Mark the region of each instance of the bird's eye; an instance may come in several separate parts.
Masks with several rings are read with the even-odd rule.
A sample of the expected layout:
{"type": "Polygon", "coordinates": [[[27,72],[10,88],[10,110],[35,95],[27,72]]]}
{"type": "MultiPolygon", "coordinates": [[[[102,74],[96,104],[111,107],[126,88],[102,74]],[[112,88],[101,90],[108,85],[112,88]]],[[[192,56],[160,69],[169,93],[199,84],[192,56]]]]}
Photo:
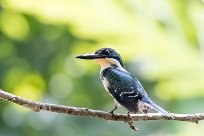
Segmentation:
{"type": "Polygon", "coordinates": [[[104,50],[103,53],[107,55],[111,53],[110,52],[109,50],[104,50]]]}

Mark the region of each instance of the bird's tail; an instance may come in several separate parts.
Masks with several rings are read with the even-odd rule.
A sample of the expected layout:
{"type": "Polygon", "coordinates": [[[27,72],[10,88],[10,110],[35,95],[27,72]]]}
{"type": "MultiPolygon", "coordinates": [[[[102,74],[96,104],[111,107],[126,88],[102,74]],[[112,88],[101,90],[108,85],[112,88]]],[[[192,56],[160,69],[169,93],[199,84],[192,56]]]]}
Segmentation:
{"type": "Polygon", "coordinates": [[[169,112],[165,110],[156,104],[149,98],[147,97],[148,98],[144,98],[143,101],[144,102],[150,106],[150,107],[159,112],[169,117],[172,117],[172,114],[169,112]]]}

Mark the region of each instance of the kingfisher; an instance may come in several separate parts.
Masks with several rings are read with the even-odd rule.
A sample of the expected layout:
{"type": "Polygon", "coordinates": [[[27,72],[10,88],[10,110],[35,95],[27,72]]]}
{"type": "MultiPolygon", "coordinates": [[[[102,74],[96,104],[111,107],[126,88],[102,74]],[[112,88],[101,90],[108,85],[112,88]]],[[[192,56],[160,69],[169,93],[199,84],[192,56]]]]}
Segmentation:
{"type": "Polygon", "coordinates": [[[96,60],[96,62],[100,64],[101,68],[100,75],[100,79],[101,79],[106,91],[114,98],[115,104],[114,108],[109,112],[113,114],[113,112],[117,109],[118,105],[120,105],[126,109],[127,109],[128,113],[133,113],[137,114],[139,111],[145,114],[147,114],[149,110],[149,109],[153,109],[167,116],[171,116],[171,114],[160,107],[151,100],[145,91],[143,87],[136,77],[134,76],[129,72],[124,69],[124,65],[121,57],[119,53],[117,53],[114,49],[110,48],[101,48],[93,53],[78,55],[80,56],[76,56],[76,58],[90,60],[96,60]]]}

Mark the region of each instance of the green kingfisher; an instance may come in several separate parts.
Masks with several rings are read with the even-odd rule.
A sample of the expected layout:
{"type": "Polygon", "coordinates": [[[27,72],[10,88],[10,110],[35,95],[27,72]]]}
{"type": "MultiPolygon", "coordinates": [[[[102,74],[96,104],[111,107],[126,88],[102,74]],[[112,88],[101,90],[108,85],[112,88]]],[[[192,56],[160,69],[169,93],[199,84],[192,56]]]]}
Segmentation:
{"type": "Polygon", "coordinates": [[[153,109],[167,116],[171,116],[171,114],[160,107],[153,102],[148,96],[140,82],[130,73],[124,69],[124,65],[121,57],[119,53],[117,53],[114,49],[110,48],[102,48],[93,53],[87,54],[83,54],[75,57],[77,58],[91,60],[96,60],[96,62],[100,64],[101,68],[100,74],[100,78],[107,92],[113,97],[115,101],[115,105],[113,109],[109,112],[113,114],[113,113],[117,108],[118,104],[119,104],[123,107],[128,110],[128,113],[138,113],[139,111],[143,113],[147,114],[149,109],[153,109]]]}

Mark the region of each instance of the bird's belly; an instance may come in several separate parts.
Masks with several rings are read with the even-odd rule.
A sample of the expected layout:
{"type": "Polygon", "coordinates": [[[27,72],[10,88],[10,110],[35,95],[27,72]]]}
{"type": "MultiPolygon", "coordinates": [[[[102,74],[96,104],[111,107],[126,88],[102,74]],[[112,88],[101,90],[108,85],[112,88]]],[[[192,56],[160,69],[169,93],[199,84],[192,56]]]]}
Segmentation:
{"type": "Polygon", "coordinates": [[[102,81],[104,87],[107,92],[109,92],[108,87],[109,87],[109,83],[107,79],[105,78],[103,78],[102,81]]]}

